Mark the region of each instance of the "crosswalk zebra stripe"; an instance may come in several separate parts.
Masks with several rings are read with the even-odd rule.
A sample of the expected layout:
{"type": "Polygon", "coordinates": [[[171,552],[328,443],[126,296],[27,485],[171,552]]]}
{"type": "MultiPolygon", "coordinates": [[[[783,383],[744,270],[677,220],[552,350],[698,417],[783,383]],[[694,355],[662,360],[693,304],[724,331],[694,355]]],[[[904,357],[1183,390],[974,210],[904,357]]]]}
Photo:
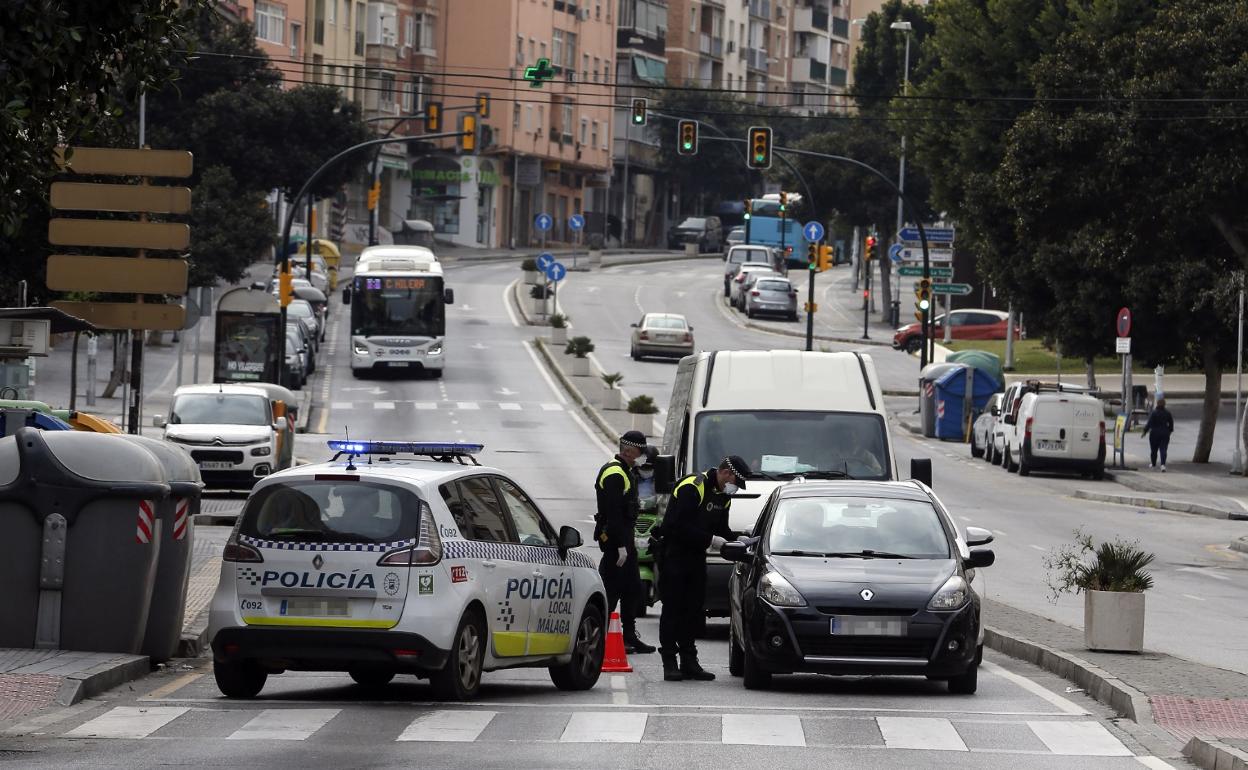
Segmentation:
{"type": "Polygon", "coordinates": [[[83,724],[65,734],[65,738],[90,738],[137,739],[144,738],[187,712],[189,708],[181,707],[116,707],[102,715],[83,724]]]}
{"type": "Polygon", "coordinates": [[[279,740],[298,741],[307,739],[340,713],[341,709],[266,709],[228,737],[229,740],[279,740]]]}
{"type": "Polygon", "coordinates": [[[806,742],[800,717],[791,715],[741,714],[724,714],[722,720],[722,731],[721,742],[725,744],[752,745],[792,746],[804,747],[806,742]]]}
{"type": "Polygon", "coordinates": [[[429,712],[414,719],[404,730],[396,740],[401,741],[458,742],[474,742],[498,713],[493,711],[457,711],[445,710],[429,712]]]}
{"type": "Polygon", "coordinates": [[[559,404],[555,403],[542,403],[541,408],[546,411],[563,411],[563,406],[559,404]]]}
{"type": "Polygon", "coordinates": [[[522,408],[520,404],[512,402],[500,402],[498,405],[500,410],[509,411],[518,411],[522,408]]]}
{"type": "Polygon", "coordinates": [[[1028,726],[1052,753],[1063,755],[1094,756],[1131,756],[1132,752],[1128,749],[1099,723],[1087,721],[1082,722],[1070,721],[1029,721],[1028,726]]]}
{"type": "Polygon", "coordinates": [[[968,751],[968,748],[957,731],[948,719],[940,718],[910,717],[877,717],[877,723],[888,748],[923,749],[927,750],[968,751]]]}
{"type": "Polygon", "coordinates": [[[375,410],[395,410],[395,403],[388,401],[377,401],[373,403],[373,405],[375,410]]]}
{"type": "Polygon", "coordinates": [[[437,403],[433,402],[415,402],[412,404],[415,410],[428,411],[437,409],[437,403]]]}
{"type": "Polygon", "coordinates": [[[479,410],[480,408],[479,404],[475,402],[457,402],[456,408],[463,411],[472,410],[479,410]]]}
{"type": "Polygon", "coordinates": [[[331,410],[352,410],[354,407],[354,402],[349,402],[336,401],[331,403],[331,410]]]}
{"type": "Polygon", "coordinates": [[[573,713],[559,741],[576,743],[601,742],[639,743],[644,734],[648,717],[645,713],[579,712],[573,713]]]}

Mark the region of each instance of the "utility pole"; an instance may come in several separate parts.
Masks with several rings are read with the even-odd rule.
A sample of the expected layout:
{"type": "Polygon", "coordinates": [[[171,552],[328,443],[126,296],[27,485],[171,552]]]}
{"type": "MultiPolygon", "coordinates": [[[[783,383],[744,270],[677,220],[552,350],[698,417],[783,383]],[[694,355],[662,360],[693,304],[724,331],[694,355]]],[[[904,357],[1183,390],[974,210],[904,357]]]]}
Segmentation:
{"type": "Polygon", "coordinates": [[[1236,372],[1235,427],[1236,436],[1232,462],[1231,473],[1240,475],[1244,473],[1242,454],[1243,435],[1242,428],[1242,386],[1243,364],[1244,330],[1244,305],[1245,299],[1244,274],[1242,270],[1239,275],[1237,339],[1237,368],[1236,372]]]}

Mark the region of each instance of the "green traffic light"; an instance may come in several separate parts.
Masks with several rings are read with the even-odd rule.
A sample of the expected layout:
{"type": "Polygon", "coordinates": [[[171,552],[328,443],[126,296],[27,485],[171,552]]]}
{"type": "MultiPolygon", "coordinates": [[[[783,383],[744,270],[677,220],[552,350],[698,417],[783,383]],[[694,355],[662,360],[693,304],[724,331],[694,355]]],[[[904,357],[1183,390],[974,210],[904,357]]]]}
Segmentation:
{"type": "Polygon", "coordinates": [[[921,300],[919,303],[920,309],[924,311],[928,310],[930,303],[926,300],[921,300]]]}
{"type": "Polygon", "coordinates": [[[682,145],[683,149],[684,149],[688,150],[692,148],[692,143],[685,141],[682,145]]]}

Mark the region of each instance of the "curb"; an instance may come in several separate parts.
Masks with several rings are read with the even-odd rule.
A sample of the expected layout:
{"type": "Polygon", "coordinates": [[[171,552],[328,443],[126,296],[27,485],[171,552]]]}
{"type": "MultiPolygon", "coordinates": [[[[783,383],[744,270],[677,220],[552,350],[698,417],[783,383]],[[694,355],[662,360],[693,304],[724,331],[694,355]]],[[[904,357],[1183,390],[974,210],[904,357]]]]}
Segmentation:
{"type": "Polygon", "coordinates": [[[1231,542],[1229,547],[1233,550],[1245,553],[1248,553],[1248,536],[1245,536],[1231,542]]]}
{"type": "Polygon", "coordinates": [[[1139,724],[1153,726],[1151,705],[1147,696],[1106,671],[1085,660],[1024,638],[1009,634],[987,625],[984,638],[987,646],[1011,657],[1026,661],[1075,683],[1100,702],[1109,706],[1125,717],[1139,724]]]}
{"type": "Polygon", "coordinates": [[[1200,504],[1150,497],[1139,497],[1081,490],[1075,490],[1074,494],[1075,498],[1122,505],[1148,508],[1199,515],[1224,520],[1248,520],[1248,513],[1223,510],[1200,504]]]}
{"type": "Polygon", "coordinates": [[[192,622],[184,628],[175,653],[175,657],[182,658],[196,658],[201,656],[207,648],[208,615],[209,609],[207,605],[192,622]]]}
{"type": "Polygon", "coordinates": [[[295,432],[298,434],[303,434],[307,432],[308,425],[313,407],[311,389],[305,388],[300,394],[300,403],[298,409],[298,416],[295,426],[295,432]]]}
{"type": "Polygon", "coordinates": [[[922,428],[919,426],[906,420],[896,419],[896,423],[902,428],[915,435],[921,436],[923,435],[922,428]]]}
{"type": "Polygon", "coordinates": [[[534,338],[534,345],[547,368],[577,405],[581,411],[593,424],[606,440],[608,447],[620,441],[618,432],[611,428],[600,414],[584,397],[579,390],[555,362],[545,340],[541,338],[534,338]]]}
{"type": "Polygon", "coordinates": [[[101,664],[87,671],[71,674],[64,677],[55,699],[58,705],[69,706],[123,684],[136,680],[149,674],[151,670],[150,659],[146,656],[120,656],[124,659],[117,662],[101,664]]]}
{"type": "Polygon", "coordinates": [[[1215,739],[1193,737],[1185,744],[1182,750],[1182,755],[1197,765],[1208,770],[1248,770],[1248,753],[1223,743],[1215,739]]]}

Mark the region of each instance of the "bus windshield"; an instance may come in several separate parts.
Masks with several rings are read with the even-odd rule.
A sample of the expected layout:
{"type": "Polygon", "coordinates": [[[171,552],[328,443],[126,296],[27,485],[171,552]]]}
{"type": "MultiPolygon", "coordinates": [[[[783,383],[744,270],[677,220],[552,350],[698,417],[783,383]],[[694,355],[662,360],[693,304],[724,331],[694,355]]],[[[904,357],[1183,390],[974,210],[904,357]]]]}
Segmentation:
{"type": "Polygon", "coordinates": [[[704,412],[696,418],[692,468],[703,469],[717,466],[728,454],[742,455],[758,477],[791,478],[796,475],[888,480],[891,476],[884,419],[876,414],[840,412],[788,411],[735,411],[731,412],[704,412]]]}
{"type": "Polygon", "coordinates": [[[445,335],[445,306],[443,300],[443,278],[436,276],[412,277],[372,277],[362,276],[355,279],[355,296],[351,304],[351,326],[353,335],[366,336],[385,335],[439,337],[445,335]]]}

